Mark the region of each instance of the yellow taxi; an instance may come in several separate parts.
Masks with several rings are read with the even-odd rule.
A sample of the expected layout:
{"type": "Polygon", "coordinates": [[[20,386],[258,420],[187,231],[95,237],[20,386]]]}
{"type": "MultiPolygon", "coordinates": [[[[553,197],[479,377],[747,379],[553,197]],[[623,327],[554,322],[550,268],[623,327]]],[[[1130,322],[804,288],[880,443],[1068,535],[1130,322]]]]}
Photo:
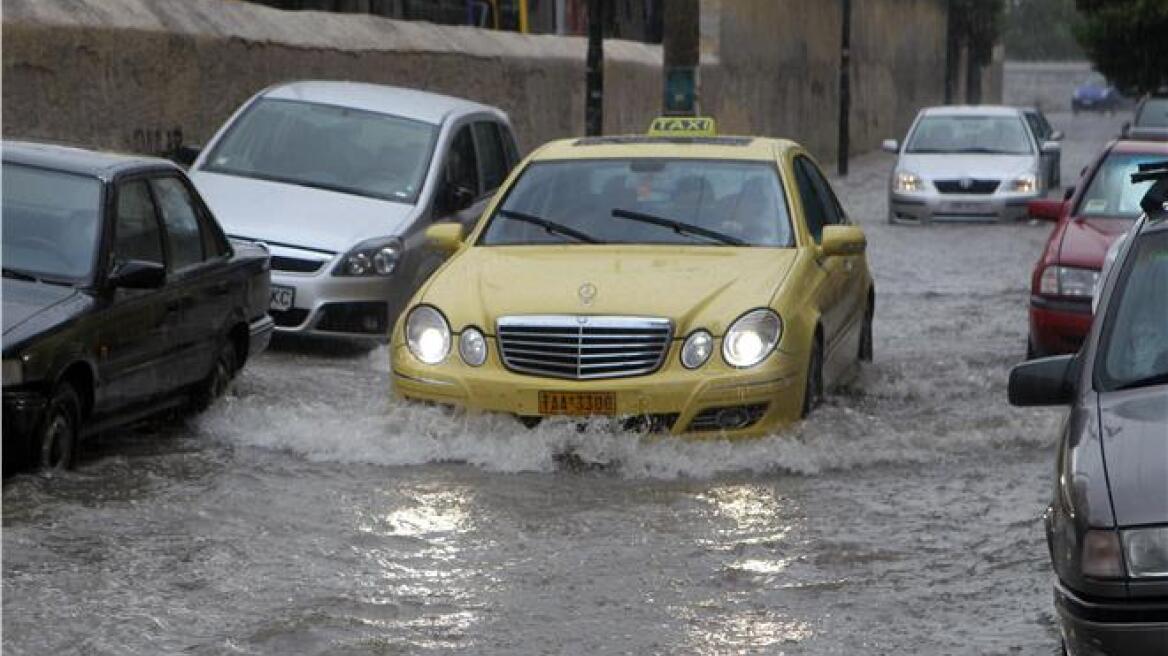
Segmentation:
{"type": "Polygon", "coordinates": [[[419,289],[393,330],[390,355],[394,390],[404,398],[510,413],[530,424],[549,416],[611,416],[631,429],[682,435],[730,437],[761,435],[806,416],[827,390],[872,356],[873,283],[865,256],[866,236],[848,217],[814,159],[797,143],[778,139],[716,135],[711,118],[661,118],[646,135],[578,138],[548,142],[515,168],[468,235],[458,223],[439,223],[426,232],[433,247],[453,253],[446,263],[419,289]]]}

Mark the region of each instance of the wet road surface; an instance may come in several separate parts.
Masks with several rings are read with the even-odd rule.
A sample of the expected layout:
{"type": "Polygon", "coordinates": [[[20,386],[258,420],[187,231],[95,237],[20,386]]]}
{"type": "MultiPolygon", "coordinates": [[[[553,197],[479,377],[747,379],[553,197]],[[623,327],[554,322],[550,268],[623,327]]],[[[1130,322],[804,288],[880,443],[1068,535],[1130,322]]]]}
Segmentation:
{"type": "MultiPolygon", "coordinates": [[[[1007,370],[1024,356],[1029,273],[1050,225],[904,227],[885,224],[885,187],[894,158],[874,153],[855,159],[847,181],[833,180],[850,213],[868,231],[870,263],[877,283],[876,361],[803,424],[776,436],[737,443],[652,440],[550,422],[528,431],[507,417],[456,414],[402,403],[388,397],[387,350],[330,352],[303,343],[267,353],[248,365],[230,396],[202,417],[112,434],[90,448],[77,470],[54,479],[25,474],[5,482],[3,493],[3,649],[5,654],[397,654],[401,653],[988,654],[1056,654],[1048,561],[1040,521],[1052,485],[1054,440],[1062,412],[1012,409],[1004,402],[1007,370]],[[575,467],[556,457],[571,452],[575,467]]],[[[1125,118],[1055,115],[1051,121],[1068,135],[1062,177],[1068,183],[1125,118]]]]}

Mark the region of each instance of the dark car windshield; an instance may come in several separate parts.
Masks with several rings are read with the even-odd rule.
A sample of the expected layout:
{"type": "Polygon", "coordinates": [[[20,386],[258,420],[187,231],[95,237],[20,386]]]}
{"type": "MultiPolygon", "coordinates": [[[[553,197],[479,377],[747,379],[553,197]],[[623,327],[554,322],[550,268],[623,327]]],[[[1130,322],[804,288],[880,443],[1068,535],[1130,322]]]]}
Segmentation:
{"type": "Polygon", "coordinates": [[[486,245],[569,243],[683,244],[692,245],[734,245],[788,247],[794,242],[784,192],[774,165],[764,162],[682,159],[611,159],[537,161],[526,168],[492,217],[479,243],[486,245]]]}
{"type": "Polygon", "coordinates": [[[77,282],[89,279],[94,265],[101,213],[101,183],[96,178],[4,162],[2,186],[2,252],[4,270],[14,275],[26,275],[58,282],[77,282]]]}
{"type": "Polygon", "coordinates": [[[1139,237],[1128,257],[1108,310],[1097,363],[1099,383],[1102,392],[1146,385],[1168,383],[1168,231],[1161,230],[1139,237]]]}
{"type": "Polygon", "coordinates": [[[1168,128],[1168,98],[1151,98],[1145,102],[1135,119],[1134,126],[1141,127],[1168,128]]]}
{"type": "Polygon", "coordinates": [[[1152,184],[1152,180],[1132,185],[1130,175],[1137,171],[1140,163],[1164,160],[1166,155],[1111,153],[1096,171],[1074,212],[1075,216],[1133,219],[1139,216],[1142,211],[1139,203],[1152,184]]]}
{"type": "Polygon", "coordinates": [[[232,126],[207,159],[204,168],[208,171],[294,184],[407,203],[415,202],[427,172],[438,126],[392,115],[329,105],[286,100],[262,99],[253,104],[232,126]]]}
{"type": "Polygon", "coordinates": [[[906,152],[923,154],[932,153],[977,153],[1018,155],[1031,153],[1032,149],[1025,127],[1019,116],[951,116],[925,116],[918,123],[909,139],[906,152]]]}

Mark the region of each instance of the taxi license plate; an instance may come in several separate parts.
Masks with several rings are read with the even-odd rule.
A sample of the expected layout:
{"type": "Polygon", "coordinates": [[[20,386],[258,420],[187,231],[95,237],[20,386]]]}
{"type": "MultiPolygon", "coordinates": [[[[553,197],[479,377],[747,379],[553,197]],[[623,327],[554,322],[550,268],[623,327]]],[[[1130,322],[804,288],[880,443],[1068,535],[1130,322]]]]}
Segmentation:
{"type": "Polygon", "coordinates": [[[271,285],[270,290],[270,309],[277,311],[286,311],[292,308],[295,296],[295,288],[286,286],[275,285],[271,285]]]}
{"type": "Polygon", "coordinates": [[[566,416],[595,416],[600,415],[611,416],[616,414],[616,394],[611,392],[550,392],[540,391],[538,397],[539,414],[543,415],[566,416]]]}

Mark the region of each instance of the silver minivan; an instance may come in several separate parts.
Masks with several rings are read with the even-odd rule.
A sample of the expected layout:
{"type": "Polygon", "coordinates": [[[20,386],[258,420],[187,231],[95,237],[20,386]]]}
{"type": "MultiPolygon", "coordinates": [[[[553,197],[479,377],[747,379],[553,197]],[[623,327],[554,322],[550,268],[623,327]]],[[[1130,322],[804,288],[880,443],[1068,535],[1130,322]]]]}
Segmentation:
{"type": "Polygon", "coordinates": [[[271,313],[279,332],[384,340],[403,306],[445,256],[425,246],[424,230],[435,221],[457,218],[472,222],[518,160],[518,149],[507,115],[497,108],[447,96],[377,84],[325,81],[300,81],[267,88],[246,102],[222,127],[193,162],[189,175],[232,239],[263,243],[272,255],[271,313]]]}
{"type": "Polygon", "coordinates": [[[1000,106],[941,106],[924,109],[918,114],[903,144],[891,139],[884,142],[883,149],[899,155],[890,180],[888,202],[888,221],[894,223],[927,223],[933,221],[1006,221],[1025,218],[1029,201],[1045,195],[1048,185],[1048,160],[1062,149],[1057,140],[1040,141],[1020,109],[1000,106]]]}

